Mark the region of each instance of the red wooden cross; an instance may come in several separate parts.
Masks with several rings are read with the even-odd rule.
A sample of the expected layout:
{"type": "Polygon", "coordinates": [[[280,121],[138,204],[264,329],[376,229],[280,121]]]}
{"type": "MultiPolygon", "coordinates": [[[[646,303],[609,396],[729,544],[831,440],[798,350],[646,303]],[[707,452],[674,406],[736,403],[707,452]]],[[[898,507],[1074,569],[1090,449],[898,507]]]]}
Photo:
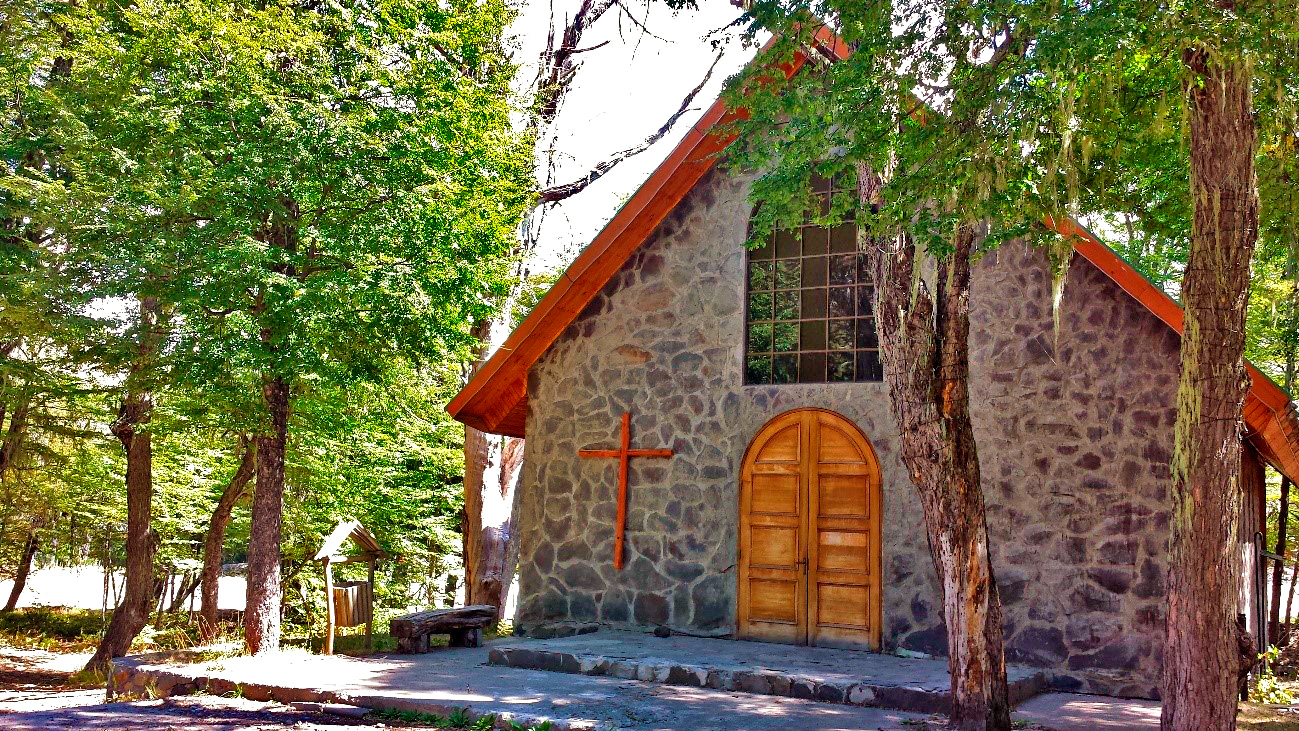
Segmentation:
{"type": "Polygon", "coordinates": [[[620,449],[610,450],[578,449],[578,457],[597,458],[619,458],[618,498],[614,554],[614,567],[620,570],[623,566],[624,541],[625,531],[629,461],[631,457],[652,457],[665,458],[673,455],[672,449],[630,449],[630,413],[626,412],[622,414],[620,449]]]}

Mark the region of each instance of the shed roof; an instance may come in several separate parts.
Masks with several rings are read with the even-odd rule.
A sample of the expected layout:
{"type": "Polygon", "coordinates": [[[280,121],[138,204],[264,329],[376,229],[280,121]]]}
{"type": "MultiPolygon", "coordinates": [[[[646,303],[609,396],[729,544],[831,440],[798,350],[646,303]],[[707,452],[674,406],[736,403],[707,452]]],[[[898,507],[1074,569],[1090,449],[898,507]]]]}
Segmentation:
{"type": "Polygon", "coordinates": [[[387,555],[372,534],[356,519],[340,521],[323,543],[320,549],[314,557],[314,560],[320,560],[337,555],[344,542],[350,539],[360,548],[362,554],[382,557],[387,555]]]}
{"type": "MultiPolygon", "coordinates": [[[[727,111],[721,98],[714,102],[665,159],[579,255],[525,319],[447,406],[448,413],[465,424],[488,433],[525,437],[527,406],[527,376],[532,365],[537,361],[694,186],[713,167],[733,139],[717,131],[744,111],[727,111]]],[[[1249,363],[1250,388],[1244,410],[1248,437],[1266,461],[1293,480],[1299,481],[1299,413],[1284,390],[1249,363]]],[[[1062,236],[1073,240],[1075,251],[1111,278],[1116,284],[1176,332],[1182,334],[1183,312],[1178,304],[1072,218],[1059,221],[1048,219],[1044,223],[1062,236]]],[[[832,60],[846,58],[848,50],[844,42],[824,27],[814,37],[815,50],[832,60]]],[[[805,52],[780,67],[789,78],[809,61],[805,52]]]]}

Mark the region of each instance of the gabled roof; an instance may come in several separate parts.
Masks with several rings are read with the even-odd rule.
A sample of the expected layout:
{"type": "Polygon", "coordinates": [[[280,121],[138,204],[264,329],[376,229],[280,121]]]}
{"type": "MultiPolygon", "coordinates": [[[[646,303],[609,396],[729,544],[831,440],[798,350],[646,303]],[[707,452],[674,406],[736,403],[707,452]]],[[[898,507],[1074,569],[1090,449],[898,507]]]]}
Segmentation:
{"type": "MultiPolygon", "coordinates": [[[[447,407],[449,413],[464,424],[491,433],[524,438],[527,412],[527,379],[529,370],[694,186],[714,165],[733,138],[715,131],[744,111],[728,111],[719,97],[651,175],[582,252],[506,341],[478,370],[447,407]]],[[[1244,411],[1248,437],[1264,458],[1285,475],[1299,482],[1299,414],[1286,393],[1251,364],[1247,363],[1251,384],[1244,411]]],[[[1117,285],[1180,335],[1184,313],[1178,304],[1075,220],[1047,220],[1043,223],[1074,243],[1075,251],[1111,278],[1117,285]]],[[[848,50],[840,39],[823,27],[815,37],[816,50],[831,59],[847,58],[848,50]]],[[[787,77],[794,75],[809,59],[804,53],[781,67],[787,77]]]]}
{"type": "Polygon", "coordinates": [[[379,557],[387,556],[375,538],[359,521],[353,519],[339,522],[331,533],[324,541],[321,548],[315,556],[313,560],[319,560],[336,557],[344,542],[350,538],[360,550],[360,555],[379,557]]]}

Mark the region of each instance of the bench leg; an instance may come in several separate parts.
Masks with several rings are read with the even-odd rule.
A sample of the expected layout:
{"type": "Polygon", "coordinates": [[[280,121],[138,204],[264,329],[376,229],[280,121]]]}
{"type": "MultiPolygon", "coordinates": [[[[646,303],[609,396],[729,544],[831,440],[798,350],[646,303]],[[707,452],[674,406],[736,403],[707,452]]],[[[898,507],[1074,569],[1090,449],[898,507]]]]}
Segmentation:
{"type": "Polygon", "coordinates": [[[449,647],[480,647],[482,643],[482,630],[479,628],[471,629],[457,629],[449,631],[449,647]]]}

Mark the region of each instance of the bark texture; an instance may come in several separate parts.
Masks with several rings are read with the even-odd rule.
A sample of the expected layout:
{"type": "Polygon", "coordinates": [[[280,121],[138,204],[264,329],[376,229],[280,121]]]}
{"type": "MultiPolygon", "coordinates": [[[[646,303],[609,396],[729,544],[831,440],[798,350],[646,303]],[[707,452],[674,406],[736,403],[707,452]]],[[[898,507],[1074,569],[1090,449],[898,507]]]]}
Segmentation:
{"type": "Polygon", "coordinates": [[[268,380],[263,387],[263,399],[271,420],[270,433],[255,437],[256,461],[256,484],[253,501],[248,552],[248,578],[244,619],[245,641],[250,652],[257,654],[278,650],[280,641],[281,567],[281,553],[280,549],[287,435],[287,424],[290,412],[289,385],[285,379],[276,377],[268,380]]]}
{"type": "MultiPolygon", "coordinates": [[[[152,461],[151,434],[148,428],[152,416],[153,402],[151,393],[137,385],[134,378],[128,377],[128,390],[116,421],[110,427],[123,446],[126,456],[127,526],[126,544],[127,562],[122,602],[114,613],[99,647],[86,666],[87,671],[106,672],[111,669],[111,659],[125,655],[134,639],[147,623],[154,596],[153,567],[158,538],[151,528],[152,486],[152,461]]],[[[139,327],[139,356],[132,369],[132,376],[138,376],[151,365],[161,335],[158,329],[159,302],[152,298],[142,298],[140,304],[139,327]]]]}
{"type": "Polygon", "coordinates": [[[39,538],[33,530],[25,542],[20,561],[14,577],[14,583],[9,596],[1,612],[10,612],[14,610],[23,591],[31,568],[34,557],[39,545],[39,538]]]}
{"type": "MultiPolygon", "coordinates": [[[[902,458],[921,497],[931,555],[939,577],[948,642],[952,705],[951,727],[960,730],[1010,729],[1001,604],[990,561],[985,509],[976,445],[969,410],[969,360],[968,355],[970,266],[978,232],[973,225],[959,230],[952,255],[937,263],[932,293],[923,278],[916,276],[923,263],[913,241],[904,233],[893,239],[868,242],[863,248],[876,289],[875,311],[881,354],[893,412],[901,434],[902,458]]],[[[867,205],[876,200],[878,180],[868,168],[859,169],[862,201],[867,205]]]]}
{"type": "Polygon", "coordinates": [[[466,427],[465,444],[466,471],[464,536],[466,577],[466,605],[490,605],[497,608],[498,618],[502,618],[517,556],[513,522],[514,498],[518,472],[521,465],[523,440],[493,435],[466,427]]]}
{"type": "Polygon", "coordinates": [[[1243,362],[1245,315],[1252,255],[1258,232],[1258,205],[1254,161],[1256,142],[1248,71],[1244,65],[1193,47],[1182,56],[1188,69],[1191,187],[1194,208],[1191,246],[1181,292],[1185,313],[1172,471],[1173,506],[1167,625],[1164,655],[1162,728],[1203,731],[1235,728],[1236,680],[1241,661],[1236,641],[1235,625],[1238,567],[1237,537],[1242,410],[1248,382],[1243,362]]]}
{"type": "Polygon", "coordinates": [[[223,492],[214,511],[205,534],[203,554],[203,564],[200,581],[200,629],[203,642],[211,642],[217,636],[218,590],[223,546],[226,530],[235,504],[243,497],[253,477],[256,461],[256,450],[252,439],[241,439],[242,458],[239,465],[223,492]]]}

